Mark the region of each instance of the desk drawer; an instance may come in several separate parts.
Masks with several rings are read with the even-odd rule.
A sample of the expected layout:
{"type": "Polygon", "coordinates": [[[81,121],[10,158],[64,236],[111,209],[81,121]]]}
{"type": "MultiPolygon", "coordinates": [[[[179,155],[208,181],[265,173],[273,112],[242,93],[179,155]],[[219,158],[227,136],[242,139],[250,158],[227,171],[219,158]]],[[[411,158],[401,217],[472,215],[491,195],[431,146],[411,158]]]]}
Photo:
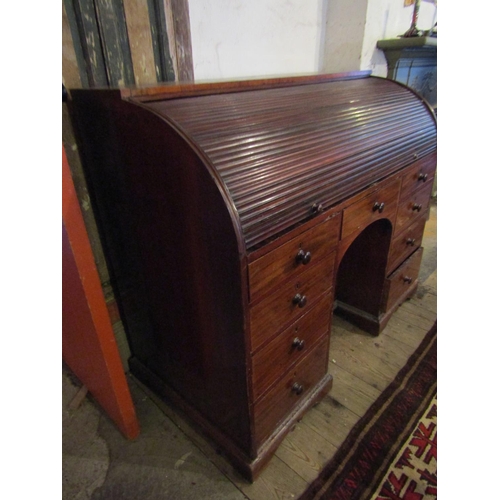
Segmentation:
{"type": "Polygon", "coordinates": [[[337,214],[330,219],[318,225],[288,241],[284,238],[284,244],[253,262],[248,267],[250,292],[250,302],[266,293],[284,280],[292,279],[300,274],[306,267],[310,267],[333,251],[338,243],[341,217],[337,214]]]}
{"type": "Polygon", "coordinates": [[[397,209],[401,179],[397,179],[371,193],[366,197],[343,210],[342,239],[353,233],[364,228],[377,219],[387,218],[394,222],[397,209]]]}
{"type": "Polygon", "coordinates": [[[257,401],[271,385],[277,380],[292,366],[303,359],[322,336],[329,334],[331,319],[333,297],[331,292],[323,296],[315,307],[261,349],[252,357],[253,400],[257,401]]]}
{"type": "Polygon", "coordinates": [[[423,252],[423,248],[420,247],[416,252],[412,254],[409,258],[386,279],[384,293],[384,311],[388,311],[398,302],[400,298],[405,296],[409,288],[417,281],[423,252]]]}
{"type": "Polygon", "coordinates": [[[399,234],[393,237],[390,248],[387,267],[387,272],[391,273],[410,255],[421,245],[423,233],[426,221],[426,214],[422,214],[420,218],[399,234]]]}
{"type": "Polygon", "coordinates": [[[412,222],[418,218],[421,214],[426,212],[429,206],[432,187],[432,182],[431,182],[410,193],[410,195],[400,201],[397,214],[395,232],[397,234],[412,222]]]}
{"type": "Polygon", "coordinates": [[[282,378],[271,391],[266,394],[254,407],[255,431],[255,439],[258,446],[275,430],[277,426],[295,406],[308,396],[309,391],[318,383],[326,373],[328,356],[328,335],[324,340],[305,358],[282,378]]]}
{"type": "Polygon", "coordinates": [[[428,184],[433,184],[434,176],[436,168],[436,162],[437,156],[435,152],[419,160],[412,166],[408,170],[403,177],[401,189],[401,198],[409,196],[412,191],[428,184]]]}
{"type": "Polygon", "coordinates": [[[322,295],[333,286],[334,265],[336,253],[335,251],[319,263],[307,269],[298,276],[288,281],[272,294],[254,305],[250,307],[251,350],[253,352],[265,342],[274,336],[285,327],[310,310],[322,295]]]}

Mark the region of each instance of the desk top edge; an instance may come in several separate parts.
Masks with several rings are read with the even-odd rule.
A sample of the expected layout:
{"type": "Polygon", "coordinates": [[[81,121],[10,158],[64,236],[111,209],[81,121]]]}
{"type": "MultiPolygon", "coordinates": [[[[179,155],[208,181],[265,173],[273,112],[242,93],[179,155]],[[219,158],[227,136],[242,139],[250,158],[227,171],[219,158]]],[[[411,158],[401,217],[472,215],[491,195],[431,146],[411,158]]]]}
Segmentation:
{"type": "Polygon", "coordinates": [[[329,74],[314,74],[276,77],[272,78],[238,79],[211,81],[187,82],[169,82],[154,84],[150,86],[123,88],[119,90],[122,99],[128,99],[141,102],[150,100],[167,99],[212,94],[236,92],[268,88],[276,88],[325,82],[366,78],[371,77],[371,70],[329,74]]]}

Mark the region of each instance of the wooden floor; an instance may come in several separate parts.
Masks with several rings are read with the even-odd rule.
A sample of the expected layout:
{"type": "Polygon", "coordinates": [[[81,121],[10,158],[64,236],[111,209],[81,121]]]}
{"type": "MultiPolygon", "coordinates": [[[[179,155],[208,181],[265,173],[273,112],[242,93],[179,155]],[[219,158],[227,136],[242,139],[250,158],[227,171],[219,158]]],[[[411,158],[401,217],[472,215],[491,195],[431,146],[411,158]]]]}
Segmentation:
{"type": "Polygon", "coordinates": [[[220,455],[175,412],[148,392],[158,405],[215,465],[234,486],[247,498],[253,500],[290,499],[297,498],[316,477],[321,469],[334,454],[353,426],[396,375],[419,344],[436,319],[437,315],[437,271],[436,267],[437,205],[433,203],[423,239],[424,252],[419,288],[413,297],[400,306],[382,333],[377,337],[372,336],[343,320],[335,316],[332,327],[329,370],[333,377],[333,386],[328,396],[306,414],[284,441],[267,467],[256,482],[251,484],[244,481],[220,455]]]}

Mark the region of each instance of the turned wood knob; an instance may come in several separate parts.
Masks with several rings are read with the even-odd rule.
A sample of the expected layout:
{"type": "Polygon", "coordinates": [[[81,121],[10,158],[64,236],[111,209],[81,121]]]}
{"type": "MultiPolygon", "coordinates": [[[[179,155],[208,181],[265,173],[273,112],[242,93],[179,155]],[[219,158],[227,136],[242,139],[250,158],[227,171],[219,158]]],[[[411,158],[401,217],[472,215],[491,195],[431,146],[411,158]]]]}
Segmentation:
{"type": "Polygon", "coordinates": [[[403,279],[404,282],[410,284],[413,280],[413,278],[408,276],[404,276],[403,279]]]}
{"type": "Polygon", "coordinates": [[[382,213],[385,207],[385,203],[383,203],[375,202],[372,209],[374,212],[377,211],[380,213],[382,213]]]}
{"type": "Polygon", "coordinates": [[[303,392],[304,388],[303,385],[296,383],[294,383],[292,387],[292,392],[296,393],[295,394],[299,395],[303,392]]]}
{"type": "Polygon", "coordinates": [[[412,210],[415,211],[420,212],[422,208],[422,205],[420,204],[414,203],[412,207],[412,210]]]}
{"type": "Polygon", "coordinates": [[[423,174],[425,173],[420,173],[418,177],[419,182],[420,180],[424,182],[427,180],[428,176],[428,174],[427,173],[423,174]]]}
{"type": "Polygon", "coordinates": [[[309,252],[304,252],[304,250],[300,249],[296,256],[296,262],[305,265],[309,263],[311,259],[311,253],[309,252]]]}
{"type": "Polygon", "coordinates": [[[415,244],[415,239],[413,238],[409,238],[406,240],[406,244],[412,246],[416,245],[415,244]]]}
{"type": "Polygon", "coordinates": [[[293,304],[298,305],[298,307],[302,308],[306,305],[307,301],[306,295],[296,294],[293,299],[293,304]]]}
{"type": "Polygon", "coordinates": [[[320,203],[315,203],[314,205],[313,203],[312,209],[313,213],[319,213],[323,212],[324,208],[322,204],[320,203]]]}
{"type": "Polygon", "coordinates": [[[305,345],[305,341],[304,340],[300,340],[297,336],[293,341],[292,343],[292,347],[296,348],[297,350],[301,350],[303,349],[305,345]]]}

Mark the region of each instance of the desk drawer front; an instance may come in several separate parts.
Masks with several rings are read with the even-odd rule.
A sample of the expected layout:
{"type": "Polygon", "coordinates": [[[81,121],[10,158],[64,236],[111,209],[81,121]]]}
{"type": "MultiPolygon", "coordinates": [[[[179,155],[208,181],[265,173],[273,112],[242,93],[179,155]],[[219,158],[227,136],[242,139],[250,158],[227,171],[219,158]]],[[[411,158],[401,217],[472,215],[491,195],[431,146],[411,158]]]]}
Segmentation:
{"type": "Polygon", "coordinates": [[[399,265],[421,245],[423,233],[426,221],[426,214],[424,214],[416,221],[407,228],[393,238],[389,253],[387,269],[389,273],[393,272],[399,265]]]}
{"type": "Polygon", "coordinates": [[[353,233],[367,226],[378,219],[387,218],[394,222],[397,208],[401,179],[397,179],[384,186],[371,193],[371,194],[343,210],[342,239],[353,233]]]}
{"type": "Polygon", "coordinates": [[[251,350],[253,352],[264,343],[285,327],[310,310],[322,295],[333,286],[333,275],[336,252],[333,252],[321,262],[309,268],[297,277],[288,281],[271,295],[250,307],[251,350]]]}
{"type": "Polygon", "coordinates": [[[325,295],[315,307],[257,352],[252,358],[253,400],[258,400],[271,385],[277,380],[292,366],[303,359],[311,350],[318,340],[323,336],[329,334],[331,322],[332,302],[332,292],[325,295]]]}
{"type": "Polygon", "coordinates": [[[385,286],[385,297],[384,301],[385,305],[384,311],[390,310],[393,305],[395,305],[399,298],[403,296],[409,288],[417,281],[423,252],[423,248],[419,248],[415,253],[411,255],[408,259],[387,278],[385,286]]]}
{"type": "Polygon", "coordinates": [[[249,268],[250,302],[263,295],[282,281],[294,278],[307,268],[312,266],[334,250],[338,242],[340,230],[340,216],[337,215],[290,240],[269,253],[250,263],[249,268]]]}
{"type": "Polygon", "coordinates": [[[286,415],[307,396],[309,391],[322,379],[326,372],[328,353],[328,338],[326,335],[324,340],[305,358],[284,376],[273,389],[264,396],[254,407],[255,429],[255,438],[257,445],[261,444],[276,428],[286,415]]]}
{"type": "Polygon", "coordinates": [[[432,187],[432,182],[431,182],[413,192],[407,197],[400,202],[397,215],[396,221],[395,234],[397,234],[421,215],[426,212],[429,206],[432,187]]]}
{"type": "Polygon", "coordinates": [[[436,166],[436,154],[433,153],[418,161],[405,173],[402,180],[401,193],[401,198],[404,198],[409,195],[414,190],[433,183],[436,166]]]}

